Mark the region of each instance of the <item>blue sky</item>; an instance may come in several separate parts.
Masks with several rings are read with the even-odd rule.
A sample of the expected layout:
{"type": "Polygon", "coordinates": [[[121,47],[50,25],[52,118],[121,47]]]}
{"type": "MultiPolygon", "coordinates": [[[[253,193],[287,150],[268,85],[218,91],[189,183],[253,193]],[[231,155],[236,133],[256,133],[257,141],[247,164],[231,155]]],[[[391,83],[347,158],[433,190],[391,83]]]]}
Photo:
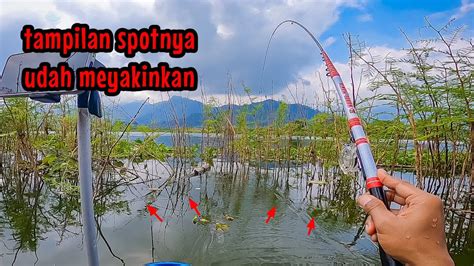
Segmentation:
{"type": "MultiPolygon", "coordinates": [[[[139,54],[133,61],[149,61],[153,64],[166,60],[172,65],[184,67],[193,66],[198,70],[205,93],[220,98],[227,92],[228,82],[230,76],[238,94],[243,94],[242,83],[252,88],[254,95],[260,97],[289,97],[288,88],[302,80],[306,87],[300,89],[300,95],[306,94],[308,103],[313,103],[318,86],[315,81],[315,72],[322,69],[321,60],[309,38],[294,26],[284,27],[277,35],[272,45],[262,81],[260,73],[267,42],[274,27],[284,19],[295,19],[307,26],[325,45],[329,54],[347,81],[347,65],[349,53],[342,35],[349,32],[379,53],[398,53],[406,44],[400,32],[401,28],[411,37],[427,36],[423,28],[426,16],[436,25],[442,25],[456,17],[455,26],[465,26],[463,37],[472,39],[474,0],[452,1],[340,0],[306,1],[280,0],[276,1],[220,1],[216,0],[148,1],[43,1],[18,1],[2,1],[0,11],[0,61],[3,65],[9,54],[21,52],[19,33],[23,24],[32,24],[37,27],[50,28],[65,28],[76,22],[89,23],[91,27],[116,29],[120,27],[137,28],[147,27],[151,24],[158,24],[163,28],[195,28],[200,36],[199,50],[197,54],[190,54],[180,59],[172,59],[162,54],[139,54]]],[[[131,60],[117,54],[99,54],[98,58],[108,66],[124,66],[131,60]]],[[[150,97],[156,101],[163,99],[163,94],[155,92],[122,94],[121,101],[132,101],[150,97]]],[[[182,96],[199,98],[202,93],[192,92],[182,96]]]]}
{"type": "Polygon", "coordinates": [[[350,33],[358,36],[360,40],[371,46],[380,45],[388,46],[394,48],[399,48],[406,47],[406,42],[401,34],[400,30],[402,30],[415,39],[420,33],[428,33],[422,29],[425,24],[425,18],[427,18],[436,25],[443,25],[448,22],[451,17],[456,17],[456,25],[465,25],[468,27],[465,33],[465,37],[473,37],[473,19],[474,1],[464,1],[464,5],[469,7],[465,13],[461,13],[460,9],[463,4],[461,1],[451,0],[431,0],[433,1],[419,0],[414,1],[406,0],[378,0],[369,2],[361,9],[346,8],[342,12],[340,20],[324,33],[321,37],[332,36],[339,38],[332,47],[328,49],[335,60],[345,60],[348,54],[347,47],[342,40],[342,34],[346,33],[350,33]]]}

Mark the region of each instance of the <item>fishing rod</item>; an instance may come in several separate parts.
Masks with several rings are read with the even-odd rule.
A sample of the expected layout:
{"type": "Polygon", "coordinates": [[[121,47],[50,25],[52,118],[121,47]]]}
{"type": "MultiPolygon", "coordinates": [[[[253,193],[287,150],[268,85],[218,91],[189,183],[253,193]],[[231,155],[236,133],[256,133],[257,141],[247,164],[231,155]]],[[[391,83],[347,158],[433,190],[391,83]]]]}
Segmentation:
{"type": "MultiPolygon", "coordinates": [[[[384,192],[383,185],[377,175],[377,169],[366,134],[362,126],[361,121],[357,114],[356,109],[352,102],[348,92],[338,72],[327,54],[320,43],[308,29],[300,23],[294,20],[284,20],[274,29],[268,43],[265,55],[264,63],[262,69],[262,76],[264,69],[270,44],[270,43],[277,30],[283,25],[288,23],[297,25],[305,31],[313,40],[319,49],[327,69],[327,74],[332,80],[336,88],[337,93],[341,102],[342,102],[344,111],[348,120],[348,124],[350,129],[351,140],[356,146],[356,152],[359,164],[359,167],[362,171],[363,177],[366,183],[367,188],[371,194],[382,201],[389,210],[390,206],[384,192]]],[[[379,255],[383,266],[393,266],[404,265],[397,261],[387,254],[379,244],[379,255]]]]}

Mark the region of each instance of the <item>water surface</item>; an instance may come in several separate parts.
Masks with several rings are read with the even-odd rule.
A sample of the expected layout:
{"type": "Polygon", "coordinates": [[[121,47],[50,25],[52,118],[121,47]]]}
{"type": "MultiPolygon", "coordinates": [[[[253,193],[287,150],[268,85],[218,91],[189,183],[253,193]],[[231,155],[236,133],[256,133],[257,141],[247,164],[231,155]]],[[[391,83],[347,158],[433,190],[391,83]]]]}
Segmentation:
{"type": "MultiPolygon", "coordinates": [[[[192,177],[179,188],[180,193],[173,192],[171,188],[166,189],[157,197],[150,190],[149,185],[121,186],[119,196],[114,196],[113,201],[127,206],[112,207],[100,219],[102,232],[116,255],[124,260],[127,265],[140,265],[148,262],[172,260],[189,262],[195,265],[260,265],[273,264],[280,265],[301,264],[305,265],[314,264],[324,265],[343,264],[377,264],[377,250],[369,240],[363,237],[352,247],[345,244],[351,242],[358,228],[316,214],[316,230],[308,237],[306,226],[310,218],[308,214],[309,203],[303,199],[306,188],[301,187],[297,179],[293,179],[290,184],[291,189],[283,189],[271,179],[258,179],[253,175],[236,182],[231,178],[214,173],[201,177],[192,177]],[[189,209],[189,196],[200,203],[199,209],[211,222],[205,225],[193,223],[194,211],[189,209]],[[160,223],[157,219],[148,215],[145,210],[148,201],[159,208],[159,213],[164,219],[164,223],[160,223]],[[277,206],[277,215],[269,224],[265,224],[266,212],[274,206],[277,206]],[[226,232],[216,229],[216,223],[225,223],[229,228],[226,232]],[[233,217],[233,221],[227,220],[225,215],[233,217]]],[[[9,223],[12,219],[3,220],[0,265],[11,265],[17,251],[15,265],[86,265],[85,251],[83,247],[83,238],[79,225],[67,221],[66,231],[48,224],[47,219],[54,220],[53,215],[44,214],[45,218],[35,224],[26,222],[22,225],[9,223]],[[36,229],[37,244],[33,249],[18,248],[21,244],[18,237],[24,231],[32,231],[31,225],[36,229]]],[[[103,240],[99,238],[100,265],[121,265],[121,261],[111,255],[103,240]]],[[[44,213],[52,212],[52,206],[58,201],[57,196],[43,188],[41,194],[43,207],[37,206],[44,213]]],[[[2,195],[0,206],[5,203],[2,195]]]]}

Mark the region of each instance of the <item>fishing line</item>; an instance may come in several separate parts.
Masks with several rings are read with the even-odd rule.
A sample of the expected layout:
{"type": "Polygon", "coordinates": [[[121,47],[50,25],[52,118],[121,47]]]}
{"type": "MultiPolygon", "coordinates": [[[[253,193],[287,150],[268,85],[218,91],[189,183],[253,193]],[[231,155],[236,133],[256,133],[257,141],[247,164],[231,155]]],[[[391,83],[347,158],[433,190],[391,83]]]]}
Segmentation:
{"type": "MultiPolygon", "coordinates": [[[[360,168],[362,172],[367,188],[372,195],[383,201],[388,210],[389,204],[383,189],[383,185],[377,175],[377,167],[375,163],[367,136],[362,126],[361,120],[358,116],[352,101],[340,75],[320,43],[312,33],[302,24],[294,20],[284,20],[276,26],[270,37],[265,54],[261,77],[262,79],[271,42],[275,34],[280,27],[285,24],[295,24],[305,31],[311,38],[318,48],[325,64],[327,69],[327,76],[331,77],[337,92],[338,98],[341,102],[349,124],[351,140],[355,145],[357,150],[356,152],[360,168]]],[[[383,266],[388,265],[403,265],[395,260],[387,254],[385,252],[379,244],[380,258],[383,266]]]]}
{"type": "Polygon", "coordinates": [[[268,58],[268,54],[272,40],[277,31],[282,25],[290,23],[291,25],[295,24],[299,26],[309,35],[320,50],[324,50],[322,46],[316,38],[305,26],[298,22],[294,20],[284,20],[276,26],[271,35],[267,44],[266,50],[265,52],[264,61],[262,67],[259,86],[261,90],[263,87],[263,77],[267,59],[268,58]]]}

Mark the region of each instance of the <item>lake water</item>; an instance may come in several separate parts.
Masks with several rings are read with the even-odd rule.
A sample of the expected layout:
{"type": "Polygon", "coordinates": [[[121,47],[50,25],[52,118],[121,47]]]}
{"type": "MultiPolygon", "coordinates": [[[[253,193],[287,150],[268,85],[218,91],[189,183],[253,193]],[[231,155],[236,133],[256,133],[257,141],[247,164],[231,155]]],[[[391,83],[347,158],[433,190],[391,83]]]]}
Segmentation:
{"type": "MultiPolygon", "coordinates": [[[[183,182],[183,193],[176,193],[165,190],[156,198],[150,191],[149,185],[124,186],[117,190],[122,193],[103,200],[118,203],[125,202],[126,207],[112,207],[100,218],[102,231],[115,254],[123,259],[126,265],[141,265],[148,262],[169,260],[190,262],[194,265],[254,265],[275,264],[279,265],[302,264],[378,264],[377,249],[369,240],[363,237],[353,246],[346,245],[356,235],[357,227],[321,217],[316,213],[316,228],[309,237],[306,226],[310,218],[307,211],[310,204],[302,199],[305,195],[305,190],[295,178],[290,184],[294,189],[283,191],[275,185],[271,179],[257,179],[254,175],[234,183],[227,177],[211,172],[205,177],[191,177],[189,181],[183,182]],[[210,220],[210,224],[193,224],[195,213],[189,207],[189,197],[200,203],[200,212],[210,220]],[[148,215],[145,208],[148,201],[158,208],[158,213],[164,220],[163,224],[148,215]],[[274,206],[277,208],[276,218],[265,224],[266,212],[274,206]],[[216,223],[227,224],[228,228],[225,232],[216,228],[216,223]],[[231,216],[234,221],[226,220],[231,216]],[[170,200],[168,193],[172,195],[170,200]]],[[[1,204],[10,204],[1,193],[0,214],[2,218],[1,228],[2,243],[0,247],[0,265],[11,265],[14,259],[16,265],[83,265],[87,263],[82,241],[83,237],[78,223],[78,215],[72,210],[70,220],[62,223],[63,217],[52,214],[61,199],[43,187],[39,201],[43,205],[29,211],[37,213],[37,221],[28,221],[28,216],[23,219],[4,213],[5,207],[1,204]],[[23,243],[25,233],[37,238],[34,247],[29,243],[23,243]]],[[[111,256],[103,240],[99,238],[100,265],[122,265],[119,260],[111,256]]],[[[25,196],[25,204],[35,201],[25,196]]],[[[78,207],[77,203],[69,203],[73,209],[78,207]]]]}
{"type": "MultiPolygon", "coordinates": [[[[303,174],[298,175],[298,168],[281,171],[271,167],[267,175],[258,175],[251,169],[244,177],[220,173],[219,163],[206,174],[200,177],[182,176],[163,190],[157,189],[169,175],[157,162],[149,161],[145,164],[135,165],[134,171],[140,176],[114,188],[118,175],[111,175],[105,184],[112,184],[99,189],[104,194],[96,200],[96,212],[103,237],[97,238],[101,265],[122,265],[121,259],[127,265],[140,265],[154,261],[181,261],[201,265],[379,265],[377,247],[363,234],[356,237],[365,217],[354,203],[355,194],[361,193],[360,181],[343,179],[335,172],[323,171],[316,166],[309,166],[300,173],[312,172],[320,182],[309,187],[303,174]],[[189,197],[198,202],[200,211],[210,222],[206,224],[193,224],[195,213],[189,206],[189,197]],[[164,220],[163,224],[148,214],[146,207],[149,203],[158,208],[158,213],[164,220]],[[267,212],[273,207],[277,208],[276,217],[266,225],[267,212]],[[315,216],[316,228],[308,237],[307,222],[315,216]],[[103,238],[108,242],[111,249],[117,258],[112,255],[103,238]]],[[[25,176],[7,184],[0,185],[0,265],[87,265],[80,222],[78,194],[66,193],[67,187],[51,189],[42,182],[29,176],[25,176]]],[[[172,134],[162,134],[157,141],[169,145],[173,143],[172,134]]],[[[189,134],[188,144],[200,144],[202,140],[200,134],[189,134]]],[[[460,266],[473,260],[468,253],[455,258],[460,266]]],[[[401,175],[410,182],[414,183],[414,175],[410,173],[401,175]]],[[[129,139],[142,138],[144,134],[129,134],[129,139]]],[[[451,227],[457,229],[457,220],[452,220],[451,227]]],[[[133,169],[131,164],[123,168],[133,169]]]]}

